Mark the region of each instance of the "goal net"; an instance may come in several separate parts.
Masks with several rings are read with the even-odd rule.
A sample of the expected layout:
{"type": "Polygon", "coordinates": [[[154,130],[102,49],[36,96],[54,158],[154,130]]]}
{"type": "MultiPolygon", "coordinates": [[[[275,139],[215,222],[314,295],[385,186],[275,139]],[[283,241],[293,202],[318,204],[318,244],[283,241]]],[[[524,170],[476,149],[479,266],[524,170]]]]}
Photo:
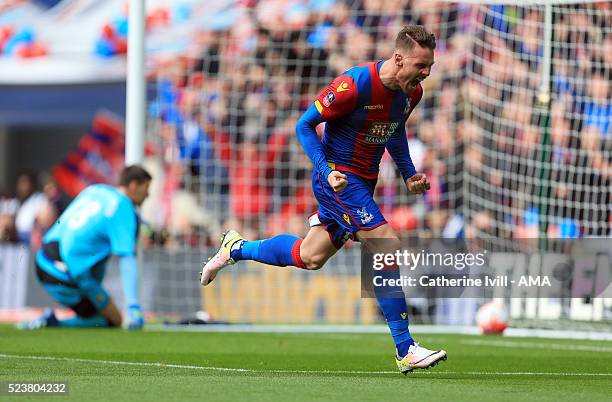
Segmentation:
{"type": "MultiPolygon", "coordinates": [[[[185,314],[204,309],[218,319],[246,322],[298,322],[373,323],[381,319],[374,300],[360,298],[360,244],[350,242],[317,273],[242,262],[223,272],[211,286],[200,289],[197,275],[203,261],[214,252],[222,229],[234,228],[251,240],[285,232],[303,236],[308,230],[306,217],[317,208],[310,188],[312,165],[297,140],[294,127],[298,118],[331,79],[352,66],[392,55],[395,34],[407,23],[420,23],[435,33],[437,39],[436,62],[430,77],[424,83],[424,96],[406,125],[412,160],[431,180],[431,190],[424,196],[409,196],[389,155],[384,155],[375,198],[388,221],[401,236],[416,235],[426,238],[487,236],[509,250],[518,238],[568,238],[610,235],[611,123],[612,9],[609,2],[553,5],[551,11],[541,2],[514,2],[510,5],[492,5],[470,2],[317,0],[306,3],[268,0],[202,4],[193,7],[195,16],[203,7],[215,8],[214,15],[189,32],[190,42],[180,52],[148,59],[154,70],[149,79],[148,140],[154,150],[146,162],[155,177],[150,199],[142,211],[150,226],[144,238],[149,311],[185,314]]],[[[452,302],[407,294],[414,319],[424,322],[472,324],[475,311],[482,300],[470,299],[452,302]]],[[[586,319],[603,319],[606,308],[599,314],[587,314],[586,319]]],[[[512,315],[519,318],[525,313],[517,309],[512,315]]],[[[563,308],[558,315],[571,318],[563,308]]]]}
{"type": "Polygon", "coordinates": [[[464,193],[467,204],[465,208],[467,223],[476,233],[484,232],[505,240],[526,237],[572,238],[594,236],[610,236],[610,207],[612,119],[610,88],[612,80],[612,9],[609,2],[554,5],[550,7],[550,44],[546,43],[545,6],[516,7],[500,6],[478,6],[475,12],[476,25],[465,84],[467,137],[463,138],[466,156],[464,193]]]}

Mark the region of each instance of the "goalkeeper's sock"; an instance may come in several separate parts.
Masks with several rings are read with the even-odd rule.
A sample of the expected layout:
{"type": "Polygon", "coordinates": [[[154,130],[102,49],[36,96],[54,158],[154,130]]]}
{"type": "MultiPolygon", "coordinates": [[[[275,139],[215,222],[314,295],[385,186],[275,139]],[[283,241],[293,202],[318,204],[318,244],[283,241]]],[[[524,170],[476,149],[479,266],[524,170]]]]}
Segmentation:
{"type": "Polygon", "coordinates": [[[300,255],[300,246],[303,239],[297,236],[288,234],[281,234],[268,239],[252,241],[244,241],[232,248],[230,257],[236,261],[243,260],[252,260],[276,266],[287,266],[289,265],[304,268],[300,255]]]}
{"type": "Polygon", "coordinates": [[[108,320],[100,314],[87,318],[76,316],[69,319],[63,320],[59,320],[58,325],[61,327],[84,328],[85,327],[105,327],[109,326],[108,320]]]}
{"type": "Polygon", "coordinates": [[[409,331],[409,322],[407,312],[407,305],[404,297],[392,298],[384,298],[378,298],[378,303],[381,309],[382,310],[395,343],[399,358],[403,358],[408,352],[409,347],[415,343],[409,331]]]}

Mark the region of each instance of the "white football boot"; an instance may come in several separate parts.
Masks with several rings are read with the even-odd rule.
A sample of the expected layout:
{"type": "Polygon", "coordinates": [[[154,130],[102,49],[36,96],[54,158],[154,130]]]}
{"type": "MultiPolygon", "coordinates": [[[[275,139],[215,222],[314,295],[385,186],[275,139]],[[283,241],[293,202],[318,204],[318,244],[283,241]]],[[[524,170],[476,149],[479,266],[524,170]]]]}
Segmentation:
{"type": "Polygon", "coordinates": [[[205,286],[212,282],[220,270],[227,266],[233,265],[237,262],[231,258],[231,252],[232,248],[236,243],[245,240],[236,230],[229,230],[228,232],[224,233],[221,238],[221,244],[219,249],[215,255],[206,262],[200,274],[200,281],[203,286],[205,286]]]}
{"type": "Polygon", "coordinates": [[[433,351],[420,346],[415,341],[414,345],[411,345],[407,354],[407,355],[402,358],[396,355],[396,363],[401,373],[406,375],[408,372],[412,372],[415,369],[428,369],[434,366],[440,362],[447,359],[447,353],[443,350],[433,351]]]}

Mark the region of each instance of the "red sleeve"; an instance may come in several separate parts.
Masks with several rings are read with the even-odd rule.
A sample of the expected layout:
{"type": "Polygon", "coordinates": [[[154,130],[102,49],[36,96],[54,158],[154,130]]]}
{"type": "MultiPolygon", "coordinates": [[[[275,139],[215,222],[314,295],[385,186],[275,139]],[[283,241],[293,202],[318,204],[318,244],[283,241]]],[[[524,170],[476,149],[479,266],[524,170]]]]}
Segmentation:
{"type": "Polygon", "coordinates": [[[319,94],[314,103],[317,109],[325,121],[329,121],[343,116],[353,111],[356,105],[358,90],[353,78],[347,75],[343,75],[336,78],[319,94]]]}

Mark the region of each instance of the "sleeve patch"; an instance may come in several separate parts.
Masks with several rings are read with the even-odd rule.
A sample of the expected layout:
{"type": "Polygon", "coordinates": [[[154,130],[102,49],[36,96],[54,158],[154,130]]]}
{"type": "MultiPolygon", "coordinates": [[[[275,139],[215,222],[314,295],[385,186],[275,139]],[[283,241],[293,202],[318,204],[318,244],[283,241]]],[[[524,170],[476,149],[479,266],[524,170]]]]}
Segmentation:
{"type": "Polygon", "coordinates": [[[353,78],[347,75],[343,75],[334,79],[316,98],[315,105],[324,120],[329,121],[343,116],[351,112],[354,108],[356,104],[358,94],[358,90],[353,78]]]}
{"type": "Polygon", "coordinates": [[[330,106],[335,100],[335,96],[333,92],[334,91],[331,91],[327,93],[323,99],[323,105],[326,107],[330,107],[330,106]]]}

